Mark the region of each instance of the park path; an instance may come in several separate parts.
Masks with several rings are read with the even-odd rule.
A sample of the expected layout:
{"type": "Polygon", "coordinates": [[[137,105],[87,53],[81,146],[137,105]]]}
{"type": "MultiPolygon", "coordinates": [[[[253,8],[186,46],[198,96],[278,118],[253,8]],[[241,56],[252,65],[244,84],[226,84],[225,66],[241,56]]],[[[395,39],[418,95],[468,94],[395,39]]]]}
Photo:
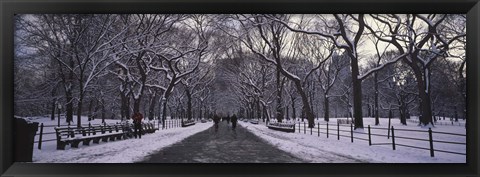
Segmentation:
{"type": "MultiPolygon", "coordinates": [[[[204,131],[189,137],[178,143],[172,145],[161,150],[155,154],[148,156],[145,161],[139,163],[302,163],[304,161],[286,152],[282,151],[262,140],[260,138],[249,132],[244,128],[237,124],[237,128],[233,130],[230,125],[225,122],[220,122],[218,131],[215,131],[214,126],[204,131]]],[[[208,123],[213,125],[212,121],[208,123]]]]}

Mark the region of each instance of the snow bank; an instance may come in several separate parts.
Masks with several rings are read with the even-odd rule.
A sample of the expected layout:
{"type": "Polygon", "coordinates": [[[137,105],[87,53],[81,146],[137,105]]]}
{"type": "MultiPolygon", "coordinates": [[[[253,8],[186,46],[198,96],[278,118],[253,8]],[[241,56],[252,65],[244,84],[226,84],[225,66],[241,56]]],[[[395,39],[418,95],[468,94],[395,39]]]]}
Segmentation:
{"type": "MultiPolygon", "coordinates": [[[[315,163],[346,163],[339,158],[339,161],[332,160],[331,156],[335,157],[342,156],[351,159],[357,159],[358,162],[381,163],[466,163],[466,156],[462,155],[450,154],[435,152],[435,157],[431,157],[428,150],[415,149],[397,146],[395,151],[392,149],[392,145],[387,145],[369,146],[367,141],[354,140],[354,144],[350,142],[350,138],[342,137],[338,141],[336,135],[332,135],[328,138],[322,133],[319,138],[315,132],[311,136],[308,129],[305,135],[303,131],[303,123],[301,133],[286,133],[269,129],[262,123],[256,125],[248,123],[239,122],[242,126],[271,144],[282,150],[290,153],[302,159],[315,163]]],[[[465,128],[460,126],[437,126],[431,130],[437,131],[457,133],[461,133],[465,134],[465,128]]],[[[439,149],[465,153],[465,146],[458,145],[454,146],[437,144],[433,146],[439,149]]],[[[406,126],[400,124],[398,119],[392,119],[391,123],[395,128],[421,130],[426,129],[413,124],[406,126]]],[[[364,121],[365,128],[368,124],[372,127],[387,127],[388,123],[388,119],[380,119],[380,126],[374,126],[374,118],[365,118],[364,121]]],[[[465,142],[465,138],[459,137],[443,137],[434,135],[434,139],[448,140],[453,141],[465,142]]],[[[410,144],[428,148],[428,142],[407,141],[395,140],[406,144],[410,144]]],[[[392,139],[371,136],[374,143],[389,143],[392,139]]],[[[422,136],[417,138],[423,138],[424,134],[416,134],[409,132],[399,132],[394,135],[410,136],[422,136]]],[[[367,132],[367,128],[354,131],[367,132]]],[[[335,118],[330,120],[331,123],[336,122],[335,118]]],[[[381,134],[387,133],[386,132],[374,132],[381,134]]],[[[327,122],[320,121],[322,124],[327,122]]],[[[360,134],[354,134],[355,137],[360,134]]],[[[335,128],[333,124],[331,128],[335,128]]],[[[325,130],[320,131],[325,133],[325,130]]],[[[336,133],[331,130],[331,133],[336,133]]]]}

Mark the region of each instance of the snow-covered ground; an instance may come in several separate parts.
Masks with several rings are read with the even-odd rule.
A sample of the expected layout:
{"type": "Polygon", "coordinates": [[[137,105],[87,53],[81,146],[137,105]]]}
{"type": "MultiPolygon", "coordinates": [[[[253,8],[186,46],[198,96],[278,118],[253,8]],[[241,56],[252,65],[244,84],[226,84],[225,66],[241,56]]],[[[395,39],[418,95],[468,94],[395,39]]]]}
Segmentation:
{"type": "MultiPolygon", "coordinates": [[[[287,133],[268,129],[263,122],[256,125],[246,122],[239,121],[241,125],[258,136],[282,150],[289,152],[298,157],[313,162],[321,163],[326,162],[342,163],[342,161],[326,161],[324,157],[333,154],[358,159],[362,161],[374,163],[466,163],[466,155],[449,154],[440,152],[435,152],[435,157],[430,157],[430,151],[400,146],[396,145],[396,150],[393,149],[391,144],[369,146],[368,141],[354,139],[354,143],[351,142],[349,131],[339,133],[349,137],[341,137],[338,141],[336,135],[330,134],[328,139],[326,136],[326,125],[321,125],[320,138],[316,132],[317,126],[311,136],[308,127],[305,135],[303,129],[303,123],[301,123],[302,130],[298,133],[298,124],[296,133],[287,133]]],[[[391,119],[391,124],[395,129],[395,136],[408,137],[428,140],[428,133],[424,132],[429,129],[410,122],[407,126],[401,125],[399,119],[391,119]],[[410,130],[419,130],[422,132],[400,131],[401,129],[410,130]]],[[[434,132],[446,132],[466,135],[466,128],[462,126],[436,126],[432,128],[434,140],[461,142],[465,143],[467,139],[463,136],[455,136],[439,134],[434,132]]],[[[388,119],[384,118],[380,119],[380,125],[374,126],[374,118],[364,118],[364,127],[371,125],[371,134],[376,134],[387,135],[387,130],[380,130],[372,128],[388,128],[388,119]]],[[[466,153],[466,146],[454,144],[434,143],[434,149],[438,149],[462,153],[466,153]]],[[[429,148],[429,142],[395,138],[396,144],[402,144],[429,148]]],[[[382,136],[372,136],[372,143],[391,143],[392,140],[382,136]]],[[[368,139],[368,135],[358,134],[361,133],[368,133],[368,128],[354,130],[354,137],[356,137],[368,139]]],[[[336,133],[336,119],[332,118],[330,121],[329,133],[336,133]]],[[[340,130],[350,131],[350,127],[346,125],[340,130]]],[[[326,124],[322,119],[318,119],[315,123],[326,124]]]]}
{"type": "MultiPolygon", "coordinates": [[[[128,139],[109,142],[100,142],[100,144],[92,144],[88,146],[79,145],[79,148],[71,148],[67,146],[66,150],[56,150],[56,141],[44,142],[41,150],[38,149],[36,143],[34,144],[33,157],[33,162],[36,163],[131,163],[143,160],[144,157],[156,152],[165,147],[169,146],[197,133],[205,130],[212,126],[212,123],[201,123],[199,122],[193,126],[182,128],[161,129],[153,133],[142,136],[142,139],[128,139]]],[[[43,123],[46,125],[56,125],[58,121],[52,121],[46,117],[36,117],[34,118],[28,118],[29,121],[43,123]]],[[[50,139],[55,139],[55,134],[43,135],[43,140],[50,139]]],[[[45,127],[43,132],[54,132],[53,127],[45,127]]],[[[97,119],[90,122],[92,125],[101,123],[101,120],[97,119]]],[[[119,120],[108,120],[107,118],[106,123],[115,123],[119,120]]],[[[87,118],[82,116],[82,123],[88,123],[87,118]]],[[[38,140],[38,131],[37,133],[36,140],[38,140]]]]}
{"type": "MultiPolygon", "coordinates": [[[[359,162],[382,163],[466,163],[466,156],[439,152],[435,152],[435,157],[430,157],[429,150],[414,149],[397,145],[394,151],[391,144],[369,146],[368,141],[355,139],[354,143],[350,143],[350,128],[347,123],[341,127],[343,137],[337,140],[336,131],[336,119],[331,117],[329,125],[329,138],[326,137],[326,122],[317,118],[316,123],[321,123],[320,138],[317,134],[317,127],[313,129],[312,136],[308,127],[305,135],[303,128],[303,122],[299,121],[302,129],[299,133],[297,124],[295,133],[287,133],[268,129],[263,121],[256,124],[240,121],[239,124],[276,147],[307,161],[318,163],[345,163],[340,159],[355,159],[359,162]]],[[[129,139],[84,146],[80,144],[78,149],[67,146],[66,150],[56,150],[56,141],[44,142],[41,150],[37,149],[37,143],[34,144],[33,163],[129,163],[141,161],[147,156],[197,133],[207,129],[212,126],[212,122],[202,123],[198,121],[196,125],[184,128],[171,128],[144,135],[141,139],[129,139]]],[[[402,144],[429,148],[429,142],[403,139],[397,137],[410,137],[428,140],[428,127],[421,127],[409,121],[407,126],[401,125],[398,119],[391,119],[391,126],[395,127],[396,144],[402,144]],[[418,130],[416,131],[400,131],[407,130],[418,130]]],[[[432,127],[434,140],[460,142],[465,144],[466,138],[462,136],[456,136],[440,134],[436,132],[445,132],[466,135],[466,130],[464,126],[450,126],[445,125],[432,127]]],[[[380,118],[380,125],[374,126],[374,118],[364,118],[364,127],[371,125],[371,134],[387,135],[388,119],[380,118]]],[[[453,152],[466,153],[466,145],[449,144],[434,142],[434,148],[453,152]]],[[[54,132],[53,127],[57,124],[56,120],[52,121],[47,117],[34,117],[27,120],[45,124],[44,132],[54,132]]],[[[372,143],[391,143],[392,139],[384,136],[372,136],[372,143]]],[[[354,130],[354,137],[368,139],[368,135],[359,133],[368,133],[368,128],[354,130]]],[[[55,134],[45,134],[42,140],[55,139],[55,134]]],[[[93,126],[101,123],[100,118],[90,122],[93,126]]],[[[107,124],[116,123],[120,120],[107,120],[107,124]]],[[[87,118],[83,117],[82,123],[88,124],[87,118]]],[[[459,123],[466,123],[461,119],[459,123]]],[[[39,136],[37,131],[36,142],[39,136]]]]}

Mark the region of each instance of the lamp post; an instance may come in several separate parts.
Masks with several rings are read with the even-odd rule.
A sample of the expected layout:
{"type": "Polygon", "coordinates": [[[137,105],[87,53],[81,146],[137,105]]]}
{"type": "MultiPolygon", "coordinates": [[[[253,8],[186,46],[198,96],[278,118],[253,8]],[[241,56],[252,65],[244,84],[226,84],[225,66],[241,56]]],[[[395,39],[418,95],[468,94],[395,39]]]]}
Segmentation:
{"type": "Polygon", "coordinates": [[[59,102],[57,106],[58,110],[58,126],[60,126],[60,114],[62,107],[62,106],[59,102]]]}

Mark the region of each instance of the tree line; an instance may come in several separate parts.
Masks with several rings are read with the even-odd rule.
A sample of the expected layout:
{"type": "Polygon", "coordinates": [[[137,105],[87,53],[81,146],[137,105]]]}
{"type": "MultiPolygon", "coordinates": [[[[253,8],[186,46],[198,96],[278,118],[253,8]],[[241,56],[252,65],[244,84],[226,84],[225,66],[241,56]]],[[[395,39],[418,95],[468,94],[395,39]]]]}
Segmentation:
{"type": "Polygon", "coordinates": [[[438,116],[459,118],[466,115],[466,101],[465,80],[466,16],[461,14],[279,14],[46,14],[15,15],[15,115],[50,115],[53,119],[56,112],[60,111],[65,114],[67,123],[75,120],[80,127],[82,115],[87,115],[89,119],[108,118],[127,120],[133,112],[144,112],[149,119],[184,118],[207,118],[214,114],[238,114],[242,117],[269,120],[273,118],[278,121],[299,117],[307,119],[310,128],[315,126],[314,117],[322,117],[326,122],[331,117],[352,117],[356,128],[363,128],[363,117],[375,117],[376,124],[391,111],[396,111],[404,124],[410,115],[418,115],[423,126],[433,123],[438,116]]]}

